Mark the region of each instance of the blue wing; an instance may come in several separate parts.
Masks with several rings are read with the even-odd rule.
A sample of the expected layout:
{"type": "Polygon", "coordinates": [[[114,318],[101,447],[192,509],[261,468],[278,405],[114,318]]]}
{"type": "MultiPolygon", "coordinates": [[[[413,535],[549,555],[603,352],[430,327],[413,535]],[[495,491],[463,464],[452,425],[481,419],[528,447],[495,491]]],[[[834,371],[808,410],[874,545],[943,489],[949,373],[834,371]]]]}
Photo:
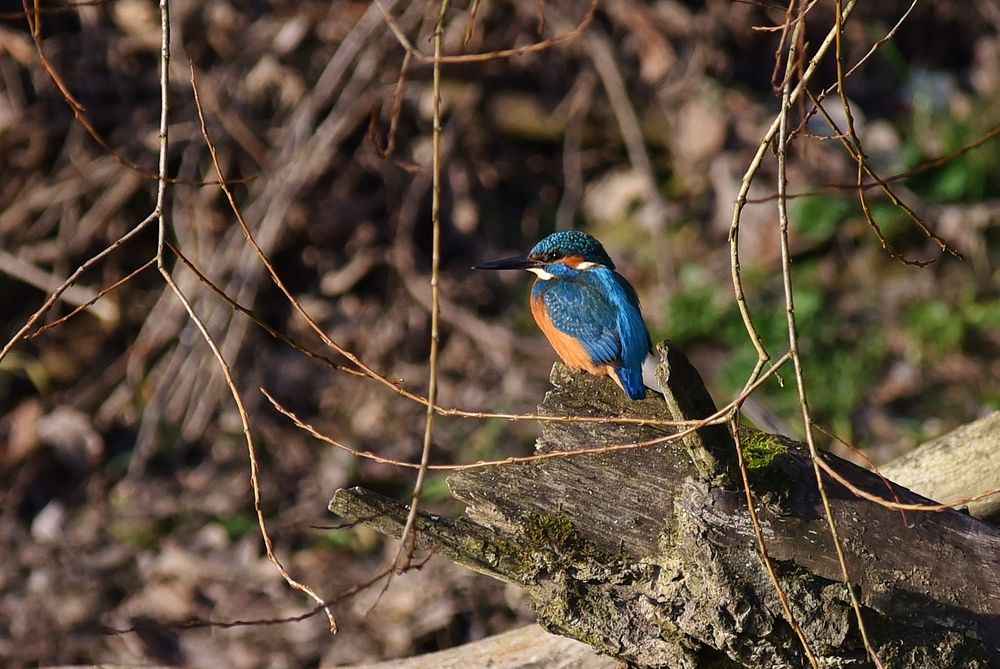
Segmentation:
{"type": "Polygon", "coordinates": [[[594,364],[609,364],[615,367],[623,386],[631,398],[640,399],[646,395],[641,373],[642,364],[651,348],[649,334],[641,315],[637,296],[631,285],[611,269],[600,268],[587,271],[570,280],[554,280],[539,282],[538,286],[549,317],[555,328],[581,342],[594,364]]]}
{"type": "Polygon", "coordinates": [[[621,347],[618,334],[616,309],[598,287],[579,281],[556,280],[539,284],[542,299],[549,317],[556,328],[581,343],[595,364],[613,364],[621,362],[621,347]]]}

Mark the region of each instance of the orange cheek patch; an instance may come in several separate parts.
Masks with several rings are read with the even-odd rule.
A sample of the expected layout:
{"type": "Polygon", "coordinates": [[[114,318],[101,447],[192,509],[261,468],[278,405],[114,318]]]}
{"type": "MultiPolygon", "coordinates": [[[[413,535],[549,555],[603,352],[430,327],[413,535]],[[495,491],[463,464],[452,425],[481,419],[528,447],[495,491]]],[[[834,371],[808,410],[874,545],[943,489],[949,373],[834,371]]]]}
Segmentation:
{"type": "Polygon", "coordinates": [[[577,255],[572,256],[567,256],[560,261],[571,268],[576,269],[584,260],[583,256],[577,255]]]}

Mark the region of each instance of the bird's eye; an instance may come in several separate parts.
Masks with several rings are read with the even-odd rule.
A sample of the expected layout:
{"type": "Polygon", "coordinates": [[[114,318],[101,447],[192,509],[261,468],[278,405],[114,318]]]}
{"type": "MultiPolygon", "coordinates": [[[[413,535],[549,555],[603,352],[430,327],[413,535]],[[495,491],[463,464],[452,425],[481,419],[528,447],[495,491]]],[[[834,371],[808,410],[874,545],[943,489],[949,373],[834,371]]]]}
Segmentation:
{"type": "Polygon", "coordinates": [[[551,252],[544,254],[543,259],[546,262],[552,262],[558,258],[558,254],[554,252],[551,252]]]}

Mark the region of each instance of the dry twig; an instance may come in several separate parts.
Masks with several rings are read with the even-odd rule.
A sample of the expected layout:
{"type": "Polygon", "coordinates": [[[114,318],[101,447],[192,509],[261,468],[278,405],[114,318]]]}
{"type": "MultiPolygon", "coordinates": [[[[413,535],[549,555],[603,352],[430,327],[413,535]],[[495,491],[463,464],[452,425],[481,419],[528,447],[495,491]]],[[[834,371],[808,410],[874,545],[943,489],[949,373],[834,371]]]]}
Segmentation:
{"type": "Polygon", "coordinates": [[[483,62],[514,57],[543,51],[553,47],[573,40],[583,34],[592,21],[598,4],[598,0],[592,0],[588,10],[578,25],[572,30],[562,35],[521,47],[484,53],[453,55],[427,55],[415,47],[380,0],[373,1],[382,13],[386,23],[404,49],[419,61],[423,63],[445,63],[450,64],[483,62]]]}
{"type": "MultiPolygon", "coordinates": [[[[256,517],[268,559],[273,563],[289,586],[305,593],[320,605],[327,615],[331,632],[336,632],[338,628],[335,618],[324,600],[310,587],[292,577],[276,554],[267,527],[263,510],[259,479],[259,468],[249,422],[249,417],[228,365],[222,352],[185,295],[173,279],[164,262],[166,222],[163,211],[164,198],[167,182],[162,178],[159,182],[156,211],[158,226],[157,266],[164,279],[197,327],[216,360],[238,410],[248,453],[250,468],[250,477],[256,517]]],[[[163,68],[162,81],[163,110],[161,120],[161,139],[160,174],[166,176],[167,122],[167,93],[169,53],[169,27],[168,0],[161,0],[163,40],[161,63],[163,68]]],[[[209,149],[215,169],[220,177],[220,186],[231,200],[231,194],[224,178],[215,147],[210,138],[198,95],[193,66],[191,70],[191,86],[203,136],[209,149]]]]}
{"type": "MultiPolygon", "coordinates": [[[[843,548],[835,523],[819,465],[820,458],[812,429],[812,418],[808,402],[802,363],[799,351],[799,336],[794,310],[794,297],[792,284],[789,245],[789,226],[786,202],[783,196],[787,185],[786,158],[788,143],[787,119],[791,109],[791,92],[790,75],[796,63],[797,36],[804,24],[801,10],[794,26],[788,50],[785,81],[782,88],[781,108],[778,119],[779,125],[776,148],[778,164],[778,209],[783,283],[784,287],[789,347],[793,363],[806,440],[814,469],[818,491],[822,500],[830,533],[837,555],[843,577],[856,617],[863,642],[870,658],[881,669],[882,664],[871,644],[859,601],[849,573],[843,548]]],[[[841,26],[842,17],[838,14],[837,31],[841,26]]]]}
{"type": "Polygon", "coordinates": [[[789,598],[781,584],[770,558],[756,510],[748,473],[742,441],[740,437],[738,421],[734,419],[730,423],[730,431],[733,437],[747,505],[748,513],[754,533],[758,551],[761,561],[771,580],[786,618],[799,640],[810,664],[815,669],[820,669],[813,650],[801,627],[798,623],[792,610],[789,598]]]}
{"type": "MultiPolygon", "coordinates": [[[[613,452],[641,449],[674,442],[706,426],[725,424],[730,422],[741,404],[791,357],[790,353],[786,353],[775,361],[771,368],[760,376],[732,401],[704,419],[696,421],[675,421],[678,425],[683,423],[685,427],[677,432],[666,436],[643,441],[561,451],[553,451],[527,456],[513,456],[505,459],[484,461],[461,465],[428,465],[428,470],[451,471],[515,464],[556,458],[598,455],[613,452]]],[[[261,392],[278,411],[290,419],[296,426],[322,441],[359,457],[383,464],[418,470],[421,464],[381,456],[353,448],[319,432],[316,428],[303,421],[292,412],[284,407],[265,389],[261,388],[261,392]]],[[[581,417],[566,417],[570,421],[576,421],[581,417]]]]}
{"type": "Polygon", "coordinates": [[[409,567],[416,544],[414,523],[416,519],[419,502],[428,469],[432,440],[438,384],[438,373],[440,298],[439,282],[440,274],[441,204],[441,63],[439,59],[441,55],[445,18],[450,0],[441,0],[439,13],[434,32],[434,60],[432,89],[433,103],[432,126],[432,254],[430,283],[431,291],[431,323],[428,362],[428,387],[425,423],[419,468],[411,496],[409,510],[401,536],[399,550],[394,560],[394,566],[399,573],[409,567]]]}

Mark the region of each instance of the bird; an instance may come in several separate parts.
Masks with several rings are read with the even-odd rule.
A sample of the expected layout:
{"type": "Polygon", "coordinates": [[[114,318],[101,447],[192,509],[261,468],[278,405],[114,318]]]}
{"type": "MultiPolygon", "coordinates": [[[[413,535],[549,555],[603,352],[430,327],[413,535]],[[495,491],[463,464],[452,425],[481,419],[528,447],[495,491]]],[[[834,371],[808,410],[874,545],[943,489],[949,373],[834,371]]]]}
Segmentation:
{"type": "Polygon", "coordinates": [[[551,233],[536,244],[527,255],[505,258],[476,265],[473,270],[526,270],[537,275],[531,290],[530,307],[535,321],[561,360],[570,367],[600,376],[608,375],[632,401],[645,399],[647,387],[660,390],[655,375],[657,360],[652,351],[652,342],[642,314],[638,295],[630,283],[616,271],[615,264],[599,241],[585,231],[571,230],[551,233]]]}

